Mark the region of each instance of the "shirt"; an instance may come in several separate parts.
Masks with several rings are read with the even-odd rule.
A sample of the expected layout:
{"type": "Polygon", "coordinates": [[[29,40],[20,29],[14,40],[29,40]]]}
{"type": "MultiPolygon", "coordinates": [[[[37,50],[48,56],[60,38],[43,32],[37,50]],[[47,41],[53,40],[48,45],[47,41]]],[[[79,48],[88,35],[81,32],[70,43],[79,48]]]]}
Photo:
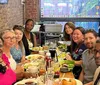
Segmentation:
{"type": "Polygon", "coordinates": [[[23,55],[22,56],[22,51],[20,47],[19,47],[17,50],[15,46],[11,48],[10,52],[12,56],[17,63],[20,63],[23,55]]]}
{"type": "MultiPolygon", "coordinates": [[[[96,70],[94,76],[93,82],[95,82],[97,78],[100,73],[100,65],[96,70]]],[[[99,81],[98,79],[97,85],[100,85],[100,75],[99,77],[99,81]]],[[[93,83],[93,85],[94,85],[94,84],[93,83]]]]}
{"type": "Polygon", "coordinates": [[[88,49],[86,50],[85,50],[82,56],[83,64],[84,78],[84,84],[89,82],[93,81],[93,77],[96,69],[97,67],[96,62],[95,64],[94,54],[92,53],[90,54],[88,49]]]}
{"type": "Polygon", "coordinates": [[[5,62],[8,67],[8,68],[4,74],[0,73],[0,85],[12,85],[15,81],[16,83],[16,76],[15,72],[11,69],[9,67],[10,63],[9,63],[8,59],[4,53],[2,56],[3,61],[5,62]]]}
{"type": "MultiPolygon", "coordinates": [[[[72,56],[73,60],[74,60],[78,61],[82,59],[82,54],[84,51],[85,49],[86,51],[86,45],[85,47],[84,43],[82,43],[78,46],[77,47],[72,54],[72,56]]],[[[76,79],[78,79],[82,69],[81,65],[79,66],[75,66],[73,69],[73,73],[76,79]]]]}
{"type": "Polygon", "coordinates": [[[9,60],[11,69],[14,70],[16,70],[16,67],[17,65],[15,61],[12,56],[9,58],[9,60]]]}

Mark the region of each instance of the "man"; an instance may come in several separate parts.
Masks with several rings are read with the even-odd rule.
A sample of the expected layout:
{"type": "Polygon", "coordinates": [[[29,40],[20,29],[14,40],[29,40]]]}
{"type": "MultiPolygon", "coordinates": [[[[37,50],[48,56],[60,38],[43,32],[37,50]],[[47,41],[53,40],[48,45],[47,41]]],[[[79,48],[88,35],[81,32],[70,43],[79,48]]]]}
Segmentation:
{"type": "Polygon", "coordinates": [[[94,50],[95,56],[95,60],[96,64],[98,67],[95,72],[94,78],[93,81],[94,85],[100,85],[100,39],[96,41],[95,49],[94,50]]]}
{"type": "Polygon", "coordinates": [[[81,80],[82,78],[82,80],[84,84],[84,85],[88,85],[93,81],[93,77],[96,69],[97,68],[94,57],[94,48],[97,38],[97,33],[93,30],[89,29],[91,30],[87,30],[85,33],[84,38],[84,42],[87,48],[88,49],[84,51],[82,55],[83,66],[83,70],[81,75],[80,78],[81,80]]]}

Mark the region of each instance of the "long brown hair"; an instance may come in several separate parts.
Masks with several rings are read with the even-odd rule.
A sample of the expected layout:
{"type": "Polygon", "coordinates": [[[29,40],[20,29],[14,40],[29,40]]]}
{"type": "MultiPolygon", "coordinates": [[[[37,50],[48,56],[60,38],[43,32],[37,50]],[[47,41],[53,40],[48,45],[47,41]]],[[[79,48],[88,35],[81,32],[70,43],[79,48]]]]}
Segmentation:
{"type": "Polygon", "coordinates": [[[70,35],[67,34],[65,30],[66,30],[66,25],[68,25],[73,31],[75,28],[75,26],[73,22],[67,22],[66,24],[65,22],[63,34],[64,34],[64,39],[69,40],[70,40],[70,35]]]}
{"type": "MultiPolygon", "coordinates": [[[[17,30],[21,31],[23,34],[24,30],[23,32],[24,29],[25,28],[19,25],[14,25],[13,29],[14,31],[17,30]]],[[[25,55],[25,51],[24,46],[22,40],[18,42],[18,43],[21,48],[22,54],[25,55]]]]}

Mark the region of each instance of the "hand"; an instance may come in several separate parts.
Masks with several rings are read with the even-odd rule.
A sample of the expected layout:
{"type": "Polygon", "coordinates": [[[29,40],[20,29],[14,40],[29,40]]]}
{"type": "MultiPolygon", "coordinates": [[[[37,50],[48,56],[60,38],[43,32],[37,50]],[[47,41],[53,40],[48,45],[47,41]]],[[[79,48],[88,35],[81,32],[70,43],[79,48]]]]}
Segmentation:
{"type": "Polygon", "coordinates": [[[70,55],[67,55],[66,58],[68,60],[73,60],[70,55]]]}
{"type": "Polygon", "coordinates": [[[20,63],[24,64],[30,62],[30,60],[25,60],[20,63]]]}
{"type": "Polygon", "coordinates": [[[17,65],[16,72],[17,81],[18,80],[23,79],[24,75],[24,69],[21,65],[17,65]]]}
{"type": "Polygon", "coordinates": [[[20,65],[18,64],[16,68],[16,73],[24,72],[24,68],[20,65]]]}

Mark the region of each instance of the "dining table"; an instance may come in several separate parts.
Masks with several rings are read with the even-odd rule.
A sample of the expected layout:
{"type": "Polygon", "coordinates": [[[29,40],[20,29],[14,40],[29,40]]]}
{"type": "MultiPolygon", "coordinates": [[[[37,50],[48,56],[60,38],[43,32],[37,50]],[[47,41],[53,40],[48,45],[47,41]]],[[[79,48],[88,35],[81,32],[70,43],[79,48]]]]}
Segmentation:
{"type": "MultiPolygon", "coordinates": [[[[63,78],[75,78],[74,75],[72,71],[69,71],[65,73],[60,72],[60,75],[59,78],[62,78],[63,77],[63,78]]],[[[31,50],[31,53],[33,56],[34,54],[39,54],[39,51],[35,49],[34,50],[31,50]]],[[[47,46],[44,46],[44,48],[46,48],[46,52],[47,52],[48,48],[47,46]]],[[[40,46],[39,47],[36,47],[36,48],[39,48],[42,49],[42,47],[40,46]]],[[[56,49],[58,51],[58,48],[56,49]]],[[[42,55],[40,54],[40,55],[42,55]]],[[[34,47],[35,48],[35,47],[34,47]]],[[[67,54],[67,53],[66,53],[67,54]]],[[[45,55],[44,55],[45,56],[45,55]]]]}
{"type": "MultiPolygon", "coordinates": [[[[16,85],[21,83],[24,83],[24,82],[37,81],[38,82],[41,79],[42,76],[44,78],[44,75],[46,76],[46,72],[48,76],[47,70],[46,71],[44,71],[44,73],[41,74],[40,72],[37,75],[34,75],[34,73],[29,73],[34,71],[31,71],[27,73],[27,70],[25,71],[25,73],[24,73],[24,77],[26,77],[26,78],[22,79],[22,81],[17,82],[17,84],[14,85],[16,85]],[[39,80],[38,80],[39,79],[39,80]]],[[[44,58],[39,56],[41,56],[41,54],[38,54],[41,53],[41,52],[38,51],[33,51],[31,53],[29,56],[26,56],[27,59],[30,59],[30,61],[33,61],[27,64],[26,64],[26,66],[24,65],[25,68],[27,66],[35,65],[36,68],[36,65],[39,66],[39,70],[41,66],[41,64],[38,65],[39,62],[41,62],[42,59],[37,59],[37,58],[44,58]],[[36,59],[36,60],[35,60],[36,59]],[[28,65],[29,64],[29,65],[28,65]]],[[[57,79],[75,79],[77,83],[77,85],[82,85],[81,81],[78,80],[77,79],[75,79],[74,75],[71,69],[71,71],[61,72],[59,68],[59,77],[56,78],[55,77],[52,79],[57,80],[57,79]],[[78,84],[79,83],[79,84],[78,84]]],[[[40,82],[41,84],[38,85],[47,85],[40,82]]],[[[44,62],[42,61],[42,65],[43,65],[44,62]]],[[[46,55],[42,55],[43,56],[46,57],[46,55]]],[[[56,72],[53,69],[54,73],[56,72]]],[[[44,53],[42,53],[42,54],[44,54],[44,53]]],[[[45,58],[43,60],[45,60],[45,58]]],[[[55,63],[57,63],[56,61],[55,63]]],[[[32,66],[33,68],[34,66],[32,66]]],[[[43,52],[43,50],[42,51],[43,52]]],[[[64,56],[64,54],[63,55],[64,56]]],[[[42,67],[44,67],[42,66],[42,67]]],[[[51,67],[52,68],[52,66],[51,67]]],[[[46,51],[47,52],[47,51],[46,51]]],[[[60,53],[61,54],[61,53],[60,53]]],[[[54,66],[54,65],[53,66],[54,66]]],[[[54,67],[53,67],[54,68],[54,67]]],[[[55,74],[54,74],[55,75],[55,74]]]]}

